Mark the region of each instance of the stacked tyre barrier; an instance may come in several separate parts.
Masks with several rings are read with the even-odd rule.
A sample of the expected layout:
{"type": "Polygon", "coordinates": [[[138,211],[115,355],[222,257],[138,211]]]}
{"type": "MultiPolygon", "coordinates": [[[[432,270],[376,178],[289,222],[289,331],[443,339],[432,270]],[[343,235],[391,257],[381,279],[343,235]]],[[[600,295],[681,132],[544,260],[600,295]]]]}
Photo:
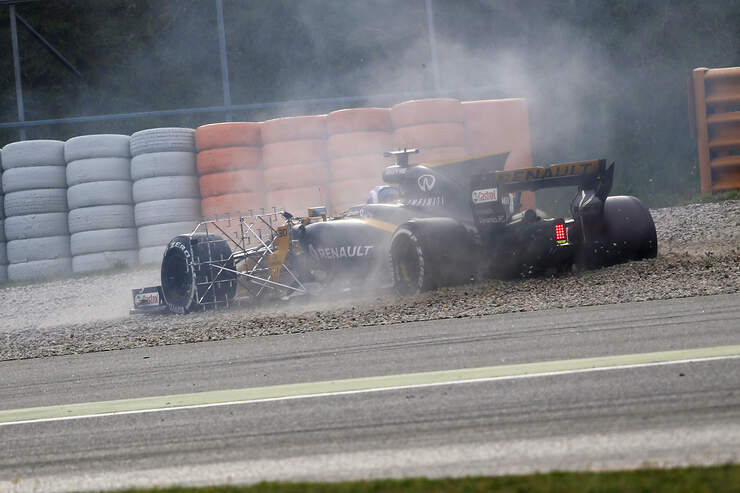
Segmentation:
{"type": "Polygon", "coordinates": [[[190,233],[197,225],[201,218],[201,202],[196,166],[195,130],[187,128],[156,128],[135,132],[130,138],[132,191],[135,224],[137,228],[140,264],[156,264],[161,262],[166,246],[171,239],[179,234],[190,233]]]}
{"type": "Polygon", "coordinates": [[[197,160],[203,215],[206,219],[216,219],[225,218],[236,217],[253,213],[265,206],[263,171],[261,165],[260,124],[252,122],[230,122],[205,125],[198,128],[195,133],[196,145],[198,151],[197,160]]]}
{"type": "Polygon", "coordinates": [[[328,133],[327,150],[329,161],[329,172],[331,177],[330,192],[333,213],[340,213],[366,198],[373,187],[382,184],[381,175],[384,167],[394,163],[383,157],[383,153],[392,149],[392,128],[389,108],[358,108],[352,109],[338,110],[327,115],[327,129],[328,133]]]}
{"type": "Polygon", "coordinates": [[[466,156],[464,116],[462,104],[459,100],[446,98],[414,100],[397,104],[391,108],[391,118],[393,125],[393,146],[398,149],[409,148],[419,148],[420,152],[410,157],[409,161],[416,164],[424,162],[455,160],[462,159],[466,156]]]}
{"type": "MultiPolygon", "coordinates": [[[[468,156],[474,156],[509,152],[504,169],[515,169],[532,167],[532,158],[527,106],[525,99],[503,99],[462,102],[465,125],[466,148],[468,156]]],[[[522,192],[522,202],[526,208],[535,208],[534,192],[522,192]]]]}
{"type": "Polygon", "coordinates": [[[261,126],[262,144],[262,154],[266,194],[266,203],[268,210],[276,209],[285,210],[299,216],[305,215],[308,207],[327,205],[330,199],[327,191],[329,179],[327,161],[327,138],[326,115],[279,118],[263,122],[261,126]]]}
{"type": "Polygon", "coordinates": [[[70,211],[68,218],[73,272],[83,272],[138,265],[138,249],[137,232],[134,220],[134,211],[130,170],[130,138],[126,135],[87,135],[71,138],[65,143],[66,177],[68,187],[67,196],[70,211]]]}
{"type": "Polygon", "coordinates": [[[64,142],[52,140],[33,140],[8,144],[2,149],[3,165],[2,185],[4,196],[6,250],[8,263],[8,280],[20,281],[68,274],[72,272],[70,242],[67,218],[68,211],[64,151],[64,142]]]}

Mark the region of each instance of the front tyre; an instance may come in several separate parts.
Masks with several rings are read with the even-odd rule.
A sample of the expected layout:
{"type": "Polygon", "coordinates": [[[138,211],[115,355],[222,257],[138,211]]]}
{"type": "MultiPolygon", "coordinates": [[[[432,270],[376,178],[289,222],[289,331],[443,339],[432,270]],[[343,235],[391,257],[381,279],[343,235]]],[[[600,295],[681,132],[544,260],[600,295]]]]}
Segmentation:
{"type": "Polygon", "coordinates": [[[225,240],[216,235],[193,234],[177,236],[170,241],[165,251],[161,269],[161,279],[162,291],[165,303],[172,312],[182,314],[198,309],[226,305],[234,297],[236,289],[236,278],[235,267],[230,248],[225,240]]]}
{"type": "Polygon", "coordinates": [[[460,222],[450,218],[429,218],[412,220],[399,226],[391,239],[390,258],[394,289],[400,296],[410,296],[440,287],[470,282],[477,257],[475,253],[471,231],[460,222]]]}
{"type": "Polygon", "coordinates": [[[390,255],[394,289],[401,296],[408,296],[417,294],[434,288],[436,283],[434,279],[432,268],[429,257],[429,249],[412,230],[402,226],[397,229],[391,241],[390,255]]]}

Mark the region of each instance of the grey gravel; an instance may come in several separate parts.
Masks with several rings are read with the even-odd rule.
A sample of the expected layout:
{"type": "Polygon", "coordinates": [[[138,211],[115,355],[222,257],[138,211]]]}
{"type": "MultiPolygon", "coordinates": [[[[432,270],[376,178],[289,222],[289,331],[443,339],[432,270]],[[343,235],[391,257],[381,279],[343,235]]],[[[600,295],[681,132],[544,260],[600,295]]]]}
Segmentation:
{"type": "Polygon", "coordinates": [[[490,315],[500,313],[710,295],[740,293],[740,201],[726,201],[721,203],[699,204],[653,210],[659,241],[659,256],[655,259],[628,263],[594,271],[576,272],[560,276],[509,281],[491,281],[441,289],[415,297],[401,299],[383,292],[362,296],[346,295],[332,301],[310,300],[259,308],[235,309],[186,315],[146,315],[126,316],[131,302],[130,288],[158,284],[159,271],[151,269],[59,280],[41,284],[5,287],[0,290],[3,300],[0,334],[4,340],[0,347],[0,360],[6,360],[255,336],[296,333],[427,320],[490,315]]]}

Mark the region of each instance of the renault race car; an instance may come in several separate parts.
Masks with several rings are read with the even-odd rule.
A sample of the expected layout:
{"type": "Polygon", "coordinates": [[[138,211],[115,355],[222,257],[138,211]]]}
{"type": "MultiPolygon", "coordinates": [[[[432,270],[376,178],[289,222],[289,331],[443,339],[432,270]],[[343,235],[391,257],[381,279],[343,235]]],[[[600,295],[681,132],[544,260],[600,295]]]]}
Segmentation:
{"type": "Polygon", "coordinates": [[[346,283],[357,286],[386,277],[400,296],[412,295],[439,287],[488,278],[508,278],[599,267],[657,256],[657,235],[650,212],[637,198],[626,196],[608,197],[613,182],[614,164],[607,166],[604,159],[503,171],[507,153],[459,161],[412,165],[408,155],[419,151],[415,149],[385,153],[396,158],[396,164],[384,169],[383,181],[398,190],[397,202],[360,204],[337,218],[327,218],[325,208],[311,208],[306,218],[297,218],[287,212],[241,217],[230,221],[204,221],[193,233],[173,238],[165,251],[161,269],[161,286],[133,290],[135,310],[167,306],[168,310],[178,313],[300,293],[311,292],[312,287],[346,283]],[[520,210],[520,192],[560,186],[577,186],[577,192],[571,204],[571,218],[543,218],[534,209],[520,210]]]}

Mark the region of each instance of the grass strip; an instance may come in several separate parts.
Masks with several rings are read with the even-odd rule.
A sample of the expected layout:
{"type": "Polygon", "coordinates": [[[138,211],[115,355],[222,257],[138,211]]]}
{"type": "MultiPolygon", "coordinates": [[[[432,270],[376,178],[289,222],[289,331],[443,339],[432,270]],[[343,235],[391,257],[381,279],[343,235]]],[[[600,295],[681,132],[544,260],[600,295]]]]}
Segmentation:
{"type": "Polygon", "coordinates": [[[126,493],[321,493],[375,493],[390,492],[413,493],[456,493],[479,492],[514,493],[679,493],[740,492],[740,465],[724,465],[708,467],[693,467],[669,469],[643,469],[627,471],[583,472],[554,472],[542,474],[517,475],[494,477],[475,477],[435,479],[418,478],[414,479],[359,481],[331,483],[292,483],[264,482],[249,486],[216,486],[193,488],[177,487],[161,489],[140,489],[126,490],[126,493]]]}

